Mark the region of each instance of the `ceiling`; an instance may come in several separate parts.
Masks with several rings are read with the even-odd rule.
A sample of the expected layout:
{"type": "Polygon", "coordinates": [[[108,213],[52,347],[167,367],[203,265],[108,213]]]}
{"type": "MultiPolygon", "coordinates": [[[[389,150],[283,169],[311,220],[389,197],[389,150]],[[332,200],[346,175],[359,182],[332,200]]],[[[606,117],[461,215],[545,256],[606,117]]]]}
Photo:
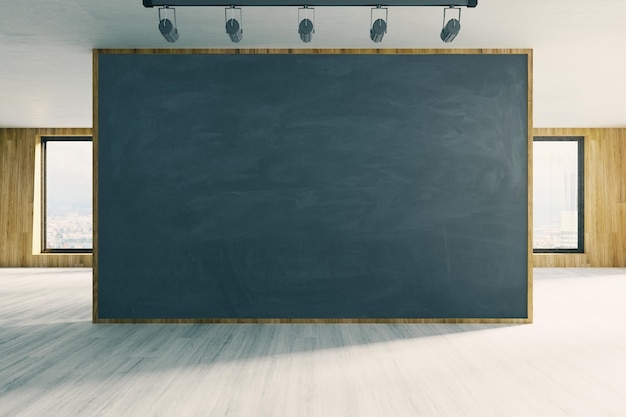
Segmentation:
{"type": "Polygon", "coordinates": [[[180,39],[176,44],[167,44],[158,31],[157,9],[145,9],[140,0],[0,0],[0,127],[92,127],[92,48],[233,48],[304,48],[534,48],[534,126],[539,127],[626,127],[626,0],[479,0],[477,8],[462,10],[461,32],[452,44],[444,44],[439,38],[442,21],[442,7],[390,8],[388,33],[380,45],[369,40],[370,8],[316,8],[316,32],[311,44],[302,44],[297,33],[297,8],[243,8],[244,38],[240,44],[232,44],[224,30],[224,12],[222,8],[176,8],[180,39]]]}

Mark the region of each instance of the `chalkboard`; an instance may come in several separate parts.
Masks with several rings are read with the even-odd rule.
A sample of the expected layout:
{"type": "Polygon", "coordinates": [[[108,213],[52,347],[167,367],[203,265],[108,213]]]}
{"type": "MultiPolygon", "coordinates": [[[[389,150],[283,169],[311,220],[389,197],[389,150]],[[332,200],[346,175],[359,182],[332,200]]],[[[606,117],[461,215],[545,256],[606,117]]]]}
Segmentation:
{"type": "Polygon", "coordinates": [[[97,53],[97,223],[97,315],[99,319],[323,318],[528,318],[528,54],[240,54],[164,53],[142,54],[97,53]]]}

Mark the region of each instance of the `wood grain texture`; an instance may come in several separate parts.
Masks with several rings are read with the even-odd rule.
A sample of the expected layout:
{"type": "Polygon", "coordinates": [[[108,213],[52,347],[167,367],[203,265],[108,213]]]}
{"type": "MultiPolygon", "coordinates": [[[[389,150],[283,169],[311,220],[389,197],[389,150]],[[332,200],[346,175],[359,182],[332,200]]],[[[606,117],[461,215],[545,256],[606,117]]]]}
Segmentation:
{"type": "Polygon", "coordinates": [[[533,307],[532,292],[532,229],[529,225],[527,267],[528,272],[527,285],[527,307],[528,317],[523,319],[486,319],[464,318],[442,319],[306,319],[210,319],[99,319],[98,314],[98,220],[97,212],[98,202],[97,156],[98,136],[98,56],[109,54],[268,54],[430,54],[434,55],[465,54],[520,54],[527,55],[528,91],[528,153],[529,157],[528,184],[528,224],[532,225],[532,121],[532,49],[131,49],[94,49],[93,58],[94,158],[94,217],[93,292],[93,302],[92,319],[94,323],[305,323],[464,323],[531,323],[533,307]]]}
{"type": "Polygon", "coordinates": [[[98,247],[98,189],[98,169],[99,165],[98,161],[98,147],[99,145],[98,134],[98,53],[95,49],[92,55],[92,67],[93,71],[92,82],[92,100],[93,107],[92,111],[93,123],[92,145],[93,155],[92,159],[93,163],[92,171],[93,175],[92,192],[92,207],[93,219],[92,230],[93,234],[92,245],[92,321],[97,323],[98,319],[98,247]]]}
{"type": "Polygon", "coordinates": [[[495,324],[499,323],[514,324],[528,324],[533,321],[525,318],[515,319],[487,319],[479,318],[475,319],[461,318],[431,318],[427,319],[413,318],[385,318],[381,319],[377,318],[318,318],[254,318],[250,319],[246,318],[191,318],[189,319],[99,319],[95,322],[102,324],[201,324],[253,324],[257,323],[266,324],[377,324],[387,324],[391,323],[400,324],[434,324],[438,323],[449,324],[495,324]]]}
{"type": "Polygon", "coordinates": [[[532,50],[527,52],[528,74],[528,122],[527,126],[528,142],[528,147],[527,160],[528,166],[527,170],[528,174],[527,188],[528,192],[528,206],[527,211],[528,215],[527,220],[528,228],[527,243],[528,257],[527,261],[528,279],[528,295],[527,300],[528,321],[533,322],[533,299],[534,295],[533,288],[533,231],[533,156],[533,66],[533,57],[532,50]]]}
{"type": "Polygon", "coordinates": [[[626,314],[626,269],[566,268],[542,268],[535,271],[535,325],[470,324],[289,324],[149,325],[115,324],[94,326],[90,322],[90,270],[81,268],[56,269],[0,269],[0,415],[17,417],[62,416],[174,416],[181,417],[204,416],[406,416],[523,417],[532,416],[609,417],[626,415],[626,328],[621,321],[626,314]]]}
{"type": "Polygon", "coordinates": [[[579,267],[583,266],[600,267],[621,267],[626,266],[626,186],[624,180],[626,176],[626,129],[576,128],[534,128],[534,136],[584,136],[584,161],[585,167],[584,180],[585,198],[584,236],[585,254],[533,254],[533,264],[537,267],[579,267]]]}
{"type": "MultiPolygon", "coordinates": [[[[352,48],[343,48],[325,49],[309,48],[279,49],[268,48],[230,49],[202,49],[198,48],[180,49],[152,49],[109,48],[105,49],[94,49],[94,55],[105,54],[218,54],[410,54],[444,55],[455,54],[527,54],[532,56],[532,49],[517,49],[513,48],[505,49],[411,49],[407,48],[387,49],[365,48],[360,49],[352,48]]],[[[528,69],[533,69],[531,65],[528,69]]]]}
{"type": "Polygon", "coordinates": [[[0,133],[0,267],[72,266],[91,266],[91,254],[33,254],[35,173],[36,169],[35,150],[38,136],[47,135],[67,136],[76,135],[91,135],[91,128],[1,128],[0,133]]]}

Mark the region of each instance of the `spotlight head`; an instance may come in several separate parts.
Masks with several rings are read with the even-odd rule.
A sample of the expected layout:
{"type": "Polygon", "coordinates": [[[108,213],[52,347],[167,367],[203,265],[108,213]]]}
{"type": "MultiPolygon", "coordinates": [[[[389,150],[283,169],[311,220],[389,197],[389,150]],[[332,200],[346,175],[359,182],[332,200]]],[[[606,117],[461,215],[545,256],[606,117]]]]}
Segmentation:
{"type": "Polygon", "coordinates": [[[311,42],[312,38],[312,34],[315,32],[313,23],[309,18],[304,18],[299,22],[298,32],[302,41],[306,43],[311,42]]]}
{"type": "Polygon", "coordinates": [[[459,20],[455,19],[450,19],[445,25],[442,30],[440,36],[443,42],[449,43],[453,41],[458,34],[460,30],[460,24],[459,20]]]}
{"type": "Polygon", "coordinates": [[[378,5],[371,9],[370,22],[370,39],[376,43],[380,43],[387,31],[388,13],[388,9],[378,5]],[[378,17],[374,18],[376,14],[378,17]]]}
{"type": "Polygon", "coordinates": [[[243,32],[240,23],[236,19],[232,18],[226,22],[226,32],[229,36],[232,42],[236,43],[240,42],[243,36],[243,32]]]}
{"type": "Polygon", "coordinates": [[[176,42],[179,38],[179,34],[177,29],[176,20],[176,16],[175,9],[167,6],[159,8],[158,12],[159,20],[159,29],[162,35],[167,41],[171,43],[176,42]],[[169,15],[170,10],[173,20],[170,20],[169,15]]]}
{"type": "Polygon", "coordinates": [[[377,43],[381,42],[387,30],[387,24],[384,19],[380,18],[373,22],[373,24],[370,30],[370,37],[373,42],[377,43]]]}
{"type": "Polygon", "coordinates": [[[305,5],[298,9],[298,32],[302,41],[303,42],[307,43],[311,42],[313,33],[315,33],[315,9],[311,8],[307,5],[305,5]]]}
{"type": "Polygon", "coordinates": [[[176,42],[179,38],[179,34],[177,29],[170,19],[165,18],[160,20],[159,25],[159,29],[161,33],[166,40],[171,43],[176,42]]]}

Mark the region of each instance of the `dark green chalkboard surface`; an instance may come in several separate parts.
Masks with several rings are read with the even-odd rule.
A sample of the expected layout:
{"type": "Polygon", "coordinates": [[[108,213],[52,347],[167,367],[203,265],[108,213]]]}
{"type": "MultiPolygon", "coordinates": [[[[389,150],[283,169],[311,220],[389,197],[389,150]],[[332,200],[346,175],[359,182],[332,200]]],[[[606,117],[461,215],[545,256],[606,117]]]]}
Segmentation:
{"type": "Polygon", "coordinates": [[[97,319],[267,319],[350,318],[365,319],[426,318],[511,319],[528,318],[528,54],[308,54],[96,53],[97,73],[97,319]]]}

